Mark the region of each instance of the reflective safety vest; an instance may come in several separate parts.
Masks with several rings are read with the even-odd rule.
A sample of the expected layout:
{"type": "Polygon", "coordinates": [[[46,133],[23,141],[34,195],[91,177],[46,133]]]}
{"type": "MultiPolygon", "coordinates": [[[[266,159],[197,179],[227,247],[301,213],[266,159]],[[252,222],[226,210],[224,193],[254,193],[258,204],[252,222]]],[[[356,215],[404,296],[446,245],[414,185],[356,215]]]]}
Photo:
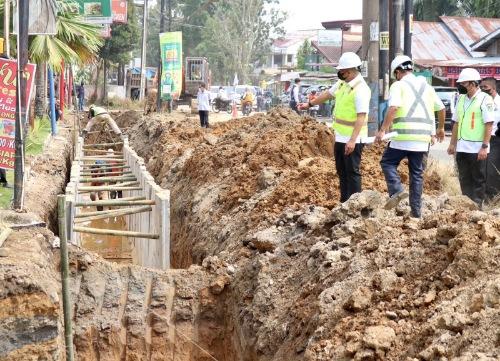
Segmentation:
{"type": "MultiPolygon", "coordinates": [[[[354,126],[357,119],[357,114],[355,102],[357,84],[353,87],[343,81],[342,81],[335,92],[334,120],[332,126],[335,133],[343,136],[350,137],[354,130],[354,126]]],[[[368,137],[367,114],[364,123],[359,134],[360,137],[368,137]]]]}
{"type": "Polygon", "coordinates": [[[93,109],[94,116],[100,115],[102,114],[106,114],[107,112],[107,110],[101,107],[98,107],[94,106],[93,109]]]}
{"type": "Polygon", "coordinates": [[[483,142],[485,126],[482,115],[481,104],[487,97],[479,97],[480,92],[473,98],[468,107],[465,106],[465,102],[467,95],[460,95],[456,108],[458,123],[458,139],[475,142],[483,142]]]}
{"type": "Polygon", "coordinates": [[[403,103],[398,109],[391,129],[399,134],[391,139],[395,141],[413,141],[431,143],[432,132],[435,126],[434,107],[434,95],[432,90],[427,83],[422,82],[418,90],[413,84],[403,79],[401,88],[402,93],[401,98],[403,103]]]}

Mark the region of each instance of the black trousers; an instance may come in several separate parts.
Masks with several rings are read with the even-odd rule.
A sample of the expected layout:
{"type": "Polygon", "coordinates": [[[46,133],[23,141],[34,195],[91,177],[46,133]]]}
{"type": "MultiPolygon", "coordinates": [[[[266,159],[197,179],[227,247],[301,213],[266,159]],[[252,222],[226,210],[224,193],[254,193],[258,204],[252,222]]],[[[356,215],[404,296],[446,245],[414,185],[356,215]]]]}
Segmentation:
{"type": "Polygon", "coordinates": [[[345,143],[335,142],[334,149],[334,155],[337,173],[339,177],[340,185],[340,190],[341,196],[340,201],[343,202],[347,201],[351,195],[356,193],[361,192],[361,179],[360,166],[362,151],[365,144],[357,143],[353,152],[347,156],[345,154],[345,143]]]}
{"type": "Polygon", "coordinates": [[[201,127],[209,128],[209,111],[206,111],[200,110],[199,113],[201,127]]]}
{"type": "Polygon", "coordinates": [[[477,159],[478,153],[469,153],[457,152],[456,159],[459,176],[459,181],[462,193],[462,194],[467,196],[480,206],[481,206],[485,198],[486,182],[486,172],[487,160],[478,161],[477,159]]]}
{"type": "Polygon", "coordinates": [[[294,101],[290,101],[289,105],[292,110],[296,112],[296,113],[300,115],[300,111],[298,109],[298,103],[293,100],[294,101]]]}
{"type": "Polygon", "coordinates": [[[500,194],[500,136],[492,136],[490,142],[490,152],[487,159],[487,165],[486,198],[490,201],[500,194]]]}

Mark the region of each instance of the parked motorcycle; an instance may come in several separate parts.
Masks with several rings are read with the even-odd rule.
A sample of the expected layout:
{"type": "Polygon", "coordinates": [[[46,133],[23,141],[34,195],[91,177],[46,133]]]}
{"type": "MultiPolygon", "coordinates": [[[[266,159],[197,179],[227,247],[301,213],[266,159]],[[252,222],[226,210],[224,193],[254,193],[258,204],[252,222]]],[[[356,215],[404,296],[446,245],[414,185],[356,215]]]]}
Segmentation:
{"type": "Polygon", "coordinates": [[[308,113],[311,117],[316,118],[318,114],[319,110],[319,105],[316,105],[314,106],[310,108],[309,107],[308,113]]]}
{"type": "Polygon", "coordinates": [[[225,100],[218,98],[216,98],[212,104],[212,109],[215,113],[219,113],[221,111],[225,111],[230,114],[231,114],[232,110],[231,103],[229,100],[225,100]]]}

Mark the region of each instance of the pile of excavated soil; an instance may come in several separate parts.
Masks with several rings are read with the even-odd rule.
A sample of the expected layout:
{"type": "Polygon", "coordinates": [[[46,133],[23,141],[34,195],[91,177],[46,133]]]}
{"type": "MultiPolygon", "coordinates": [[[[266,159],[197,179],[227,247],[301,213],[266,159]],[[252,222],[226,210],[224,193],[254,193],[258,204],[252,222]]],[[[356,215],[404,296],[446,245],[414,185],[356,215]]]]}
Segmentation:
{"type": "MultiPolygon", "coordinates": [[[[172,262],[175,267],[186,267],[214,255],[231,264],[236,271],[226,294],[226,307],[235,343],[241,351],[239,360],[307,360],[311,361],[348,360],[451,360],[456,361],[497,360],[500,356],[497,330],[500,325],[500,280],[498,268],[500,233],[499,211],[487,213],[479,211],[473,203],[462,197],[452,197],[442,194],[438,174],[426,174],[423,220],[410,219],[408,201],[403,202],[394,210],[387,211],[382,208],[387,198],[379,161],[384,147],[370,147],[363,153],[363,188],[373,190],[360,193],[342,205],[338,204],[338,185],[332,154],[333,137],[324,125],[277,108],[267,115],[259,115],[215,125],[209,130],[200,129],[196,120],[183,115],[153,116],[139,121],[130,131],[131,143],[148,162],[148,167],[158,183],[171,190],[171,216],[172,262]]],[[[407,172],[402,164],[402,180],[407,181],[407,172]]]]}

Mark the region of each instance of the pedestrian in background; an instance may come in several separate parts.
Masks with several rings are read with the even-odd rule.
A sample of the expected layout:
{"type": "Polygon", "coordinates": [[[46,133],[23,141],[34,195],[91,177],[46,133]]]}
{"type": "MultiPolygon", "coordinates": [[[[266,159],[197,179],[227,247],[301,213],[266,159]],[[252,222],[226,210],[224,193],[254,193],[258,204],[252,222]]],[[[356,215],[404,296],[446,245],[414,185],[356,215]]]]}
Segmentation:
{"type": "Polygon", "coordinates": [[[387,209],[395,208],[403,198],[407,198],[409,194],[405,192],[397,169],[403,159],[407,158],[410,178],[410,199],[411,217],[421,218],[421,208],[425,165],[432,138],[436,135],[434,111],[439,111],[439,129],[437,133],[438,141],[442,142],[444,138],[445,106],[437,95],[433,87],[428,84],[425,78],[413,75],[413,61],[408,56],[399,55],[391,62],[391,76],[397,80],[390,87],[389,107],[382,125],[376,137],[376,141],[381,143],[385,134],[390,128],[398,134],[391,140],[384,153],[380,163],[385,177],[390,198],[385,207],[387,209]]]}
{"type": "Polygon", "coordinates": [[[486,167],[490,140],[494,118],[494,105],[492,97],[480,90],[479,85],[481,80],[479,72],[472,68],[465,68],[461,72],[457,81],[458,85],[457,89],[460,94],[453,119],[454,123],[452,135],[447,154],[456,155],[456,160],[462,194],[467,196],[482,207],[485,198],[486,184],[486,167]]]}
{"type": "Polygon", "coordinates": [[[300,103],[300,86],[301,80],[298,78],[296,78],[293,85],[292,86],[290,92],[290,102],[289,104],[291,109],[299,114],[300,114],[298,107],[300,103]]]}
{"type": "Polygon", "coordinates": [[[201,127],[208,128],[209,126],[209,119],[210,101],[210,97],[209,92],[206,91],[206,87],[205,84],[201,84],[198,91],[197,97],[199,114],[201,127]]]}
{"type": "Polygon", "coordinates": [[[484,78],[480,84],[480,90],[493,97],[494,107],[494,117],[490,142],[490,152],[487,159],[486,168],[487,177],[486,186],[486,199],[490,201],[492,200],[500,194],[500,96],[497,91],[497,81],[493,78],[484,78]]]}
{"type": "Polygon", "coordinates": [[[83,79],[80,84],[77,88],[78,107],[79,112],[80,111],[83,111],[85,99],[85,93],[84,84],[83,79]]]}

